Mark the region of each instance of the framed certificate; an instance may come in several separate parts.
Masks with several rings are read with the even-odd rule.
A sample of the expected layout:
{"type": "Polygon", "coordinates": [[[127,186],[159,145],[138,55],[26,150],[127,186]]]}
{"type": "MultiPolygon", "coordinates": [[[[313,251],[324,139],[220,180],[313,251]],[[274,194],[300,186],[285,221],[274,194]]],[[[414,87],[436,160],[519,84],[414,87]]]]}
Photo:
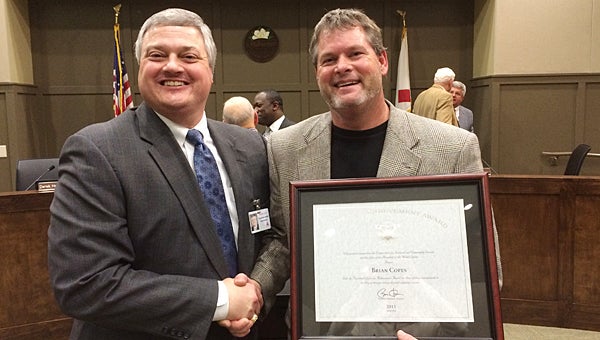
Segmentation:
{"type": "Polygon", "coordinates": [[[292,271],[291,276],[291,339],[395,339],[395,330],[402,329],[420,339],[483,339],[502,340],[503,336],[493,227],[486,173],[412,177],[298,181],[290,183],[290,206],[291,214],[290,237],[292,271]]]}

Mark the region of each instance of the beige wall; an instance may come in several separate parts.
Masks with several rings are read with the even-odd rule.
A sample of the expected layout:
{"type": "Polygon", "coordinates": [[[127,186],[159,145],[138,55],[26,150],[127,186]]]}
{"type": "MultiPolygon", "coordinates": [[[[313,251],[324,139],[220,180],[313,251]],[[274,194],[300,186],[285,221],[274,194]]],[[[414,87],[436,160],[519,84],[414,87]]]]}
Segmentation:
{"type": "MultiPolygon", "coordinates": [[[[543,152],[570,152],[579,142],[592,145],[592,153],[600,153],[599,117],[600,108],[596,105],[600,78],[600,0],[474,0],[474,17],[473,76],[470,94],[482,150],[482,156],[497,172],[507,174],[539,174],[558,175],[563,173],[568,157],[561,158],[555,163],[550,162],[543,152]]],[[[600,175],[600,159],[587,157],[581,174],[600,175]]]]}
{"type": "Polygon", "coordinates": [[[33,84],[33,71],[31,53],[31,49],[28,8],[28,0],[0,0],[0,47],[0,83],[33,84]]]}
{"type": "Polygon", "coordinates": [[[474,78],[494,75],[578,73],[600,72],[600,0],[475,0],[475,29],[473,67],[474,78]]]}

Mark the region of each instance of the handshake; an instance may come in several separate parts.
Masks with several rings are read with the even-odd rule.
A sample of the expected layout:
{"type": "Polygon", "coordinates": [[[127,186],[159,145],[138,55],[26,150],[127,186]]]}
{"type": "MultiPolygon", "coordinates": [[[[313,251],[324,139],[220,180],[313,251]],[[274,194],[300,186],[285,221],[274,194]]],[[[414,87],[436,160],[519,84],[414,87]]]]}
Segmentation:
{"type": "MultiPolygon", "coordinates": [[[[219,325],[228,329],[233,336],[242,337],[247,335],[256,321],[258,320],[258,316],[263,305],[263,300],[260,285],[254,280],[250,279],[247,275],[240,273],[234,278],[228,278],[223,281],[227,288],[229,296],[229,309],[227,319],[219,321],[219,325]]],[[[398,340],[417,340],[412,336],[404,332],[400,329],[396,334],[398,340]]]]}
{"type": "Polygon", "coordinates": [[[229,308],[227,318],[218,322],[220,326],[227,328],[231,334],[237,337],[242,337],[247,335],[256,321],[258,320],[258,316],[263,305],[263,299],[260,284],[254,280],[250,279],[247,275],[241,273],[232,278],[228,278],[223,281],[227,289],[229,297],[229,308]]]}

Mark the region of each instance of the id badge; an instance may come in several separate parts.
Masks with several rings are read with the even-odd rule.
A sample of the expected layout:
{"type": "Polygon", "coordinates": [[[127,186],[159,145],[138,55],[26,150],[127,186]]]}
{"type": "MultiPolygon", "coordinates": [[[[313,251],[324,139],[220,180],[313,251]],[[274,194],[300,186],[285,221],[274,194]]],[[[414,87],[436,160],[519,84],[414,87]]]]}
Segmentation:
{"type": "Polygon", "coordinates": [[[250,225],[251,233],[253,234],[267,230],[271,228],[269,212],[268,208],[261,209],[255,210],[248,213],[250,225]]]}

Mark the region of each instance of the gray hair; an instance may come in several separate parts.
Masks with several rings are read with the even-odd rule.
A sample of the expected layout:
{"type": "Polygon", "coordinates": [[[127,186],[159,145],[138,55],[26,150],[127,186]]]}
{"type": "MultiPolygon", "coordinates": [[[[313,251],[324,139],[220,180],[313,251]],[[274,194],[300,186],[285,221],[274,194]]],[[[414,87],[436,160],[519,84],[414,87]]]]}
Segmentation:
{"type": "Polygon", "coordinates": [[[465,84],[459,81],[455,81],[452,83],[452,87],[455,88],[457,88],[461,90],[462,91],[462,95],[465,96],[467,91],[465,84]]]}
{"type": "Polygon", "coordinates": [[[214,72],[216,63],[217,49],[210,30],[201,17],[195,13],[184,9],[176,8],[169,8],[154,14],[145,21],[140,30],[136,41],[134,45],[136,59],[139,63],[141,59],[141,54],[142,42],[145,35],[151,28],[163,26],[189,26],[196,27],[200,32],[203,37],[210,67],[214,72]]]}
{"type": "Polygon", "coordinates": [[[254,119],[254,109],[252,104],[247,98],[240,96],[235,96],[230,98],[224,102],[223,111],[223,121],[230,124],[241,125],[247,121],[254,119]]]}
{"type": "Polygon", "coordinates": [[[318,45],[321,34],[327,31],[342,30],[358,27],[362,28],[366,34],[367,40],[378,56],[382,54],[385,50],[383,43],[381,30],[374,21],[367,16],[362,10],[353,8],[349,9],[342,9],[338,8],[330,11],[325,14],[315,26],[313,35],[309,47],[309,53],[313,64],[316,68],[318,55],[318,45]]]}
{"type": "Polygon", "coordinates": [[[452,82],[455,78],[455,74],[453,70],[447,67],[443,67],[445,68],[439,68],[436,72],[434,76],[434,83],[448,83],[452,82]]]}

